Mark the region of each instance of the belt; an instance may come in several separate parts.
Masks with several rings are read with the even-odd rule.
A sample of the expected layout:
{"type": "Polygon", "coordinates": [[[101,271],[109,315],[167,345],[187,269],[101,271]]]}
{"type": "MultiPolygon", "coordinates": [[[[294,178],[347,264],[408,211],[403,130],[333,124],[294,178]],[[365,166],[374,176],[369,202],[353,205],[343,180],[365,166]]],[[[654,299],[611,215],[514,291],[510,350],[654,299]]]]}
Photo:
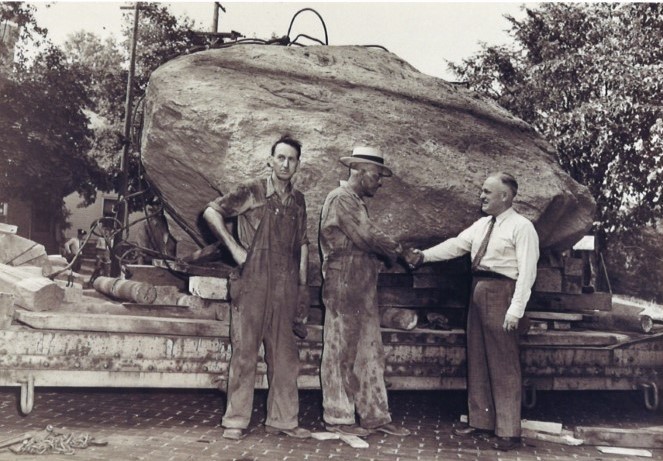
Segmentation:
{"type": "Polygon", "coordinates": [[[473,272],[473,277],[476,278],[484,278],[497,279],[502,280],[513,281],[513,279],[505,275],[498,273],[490,271],[477,271],[473,272]]]}

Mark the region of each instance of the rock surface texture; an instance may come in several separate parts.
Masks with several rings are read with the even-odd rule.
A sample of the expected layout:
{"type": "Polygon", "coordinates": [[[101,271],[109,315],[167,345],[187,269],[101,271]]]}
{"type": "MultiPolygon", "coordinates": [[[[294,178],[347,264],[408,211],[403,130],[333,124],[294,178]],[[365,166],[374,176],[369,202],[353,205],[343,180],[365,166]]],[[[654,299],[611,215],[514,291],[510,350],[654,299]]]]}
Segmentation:
{"type": "Polygon", "coordinates": [[[320,46],[296,47],[249,45],[202,52],[174,59],[153,72],[146,99],[142,148],[143,162],[149,179],[170,207],[170,231],[178,241],[178,256],[183,256],[212,240],[200,215],[206,203],[244,181],[269,174],[266,162],[273,142],[286,132],[303,142],[303,156],[294,183],[306,195],[312,274],[318,271],[317,233],[321,208],[327,193],[347,177],[348,171],[338,160],[360,144],[380,147],[395,177],[384,179],[382,189],[367,202],[371,216],[385,230],[405,243],[424,248],[458,233],[480,216],[479,199],[480,187],[488,174],[499,170],[511,172],[519,180],[520,190],[513,207],[536,223],[542,248],[568,248],[590,228],[595,204],[588,191],[565,174],[556,163],[553,149],[529,126],[489,100],[463,88],[421,73],[393,54],[377,48],[320,46]]]}

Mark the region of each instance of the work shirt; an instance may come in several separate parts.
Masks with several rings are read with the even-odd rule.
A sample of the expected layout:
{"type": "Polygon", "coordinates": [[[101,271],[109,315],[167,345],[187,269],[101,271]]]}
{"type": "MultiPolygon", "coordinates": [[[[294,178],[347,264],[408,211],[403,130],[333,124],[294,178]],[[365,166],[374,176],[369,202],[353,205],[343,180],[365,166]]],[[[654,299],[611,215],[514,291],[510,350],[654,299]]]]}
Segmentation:
{"type": "Polygon", "coordinates": [[[369,218],[368,211],[365,203],[344,181],[342,185],[329,194],[323,207],[320,229],[320,246],[323,257],[323,264],[334,257],[358,251],[367,253],[383,255],[395,260],[402,250],[401,245],[374,225],[369,218]]]}
{"type": "Polygon", "coordinates": [[[303,195],[288,183],[285,196],[279,199],[275,189],[271,175],[265,179],[258,179],[238,186],[236,190],[229,194],[219,197],[207,205],[225,217],[237,217],[238,234],[239,242],[247,251],[252,243],[256,232],[264,213],[263,208],[269,200],[275,200],[275,214],[288,208],[294,208],[297,223],[297,231],[294,239],[301,246],[309,243],[307,234],[305,201],[303,195]]]}
{"type": "MultiPolygon", "coordinates": [[[[516,212],[512,207],[498,215],[484,256],[480,262],[481,270],[494,272],[516,280],[514,294],[507,313],[519,318],[523,316],[536,277],[539,254],[539,239],[533,225],[529,220],[516,212]]],[[[431,262],[449,260],[470,253],[471,259],[475,256],[487,231],[492,217],[487,216],[481,218],[454,238],[449,239],[433,247],[423,251],[424,257],[424,262],[431,262]]]]}

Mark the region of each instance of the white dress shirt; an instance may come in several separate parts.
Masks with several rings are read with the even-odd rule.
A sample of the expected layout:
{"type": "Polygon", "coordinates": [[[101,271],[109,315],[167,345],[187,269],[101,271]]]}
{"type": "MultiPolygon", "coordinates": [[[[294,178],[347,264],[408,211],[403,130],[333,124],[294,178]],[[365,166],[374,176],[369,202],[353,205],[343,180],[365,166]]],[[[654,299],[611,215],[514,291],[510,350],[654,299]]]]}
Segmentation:
{"type": "MultiPolygon", "coordinates": [[[[480,262],[480,269],[497,273],[516,280],[514,294],[507,313],[519,318],[523,316],[537,273],[537,263],[539,256],[539,242],[537,233],[532,223],[526,218],[516,212],[513,208],[509,208],[496,217],[496,221],[484,256],[480,262]]],[[[460,233],[457,237],[451,238],[435,246],[423,251],[424,262],[431,262],[449,260],[463,255],[469,252],[472,258],[477,253],[492,217],[486,216],[481,218],[460,233]]]]}

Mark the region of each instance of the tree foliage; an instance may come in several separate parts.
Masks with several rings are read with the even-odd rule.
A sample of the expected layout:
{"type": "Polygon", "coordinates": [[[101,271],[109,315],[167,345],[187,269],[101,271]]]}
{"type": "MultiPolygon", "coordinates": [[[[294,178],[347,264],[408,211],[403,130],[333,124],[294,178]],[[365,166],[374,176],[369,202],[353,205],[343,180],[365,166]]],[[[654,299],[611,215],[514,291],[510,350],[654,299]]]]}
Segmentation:
{"type": "MultiPolygon", "coordinates": [[[[84,71],[90,79],[90,109],[100,116],[100,123],[94,127],[94,139],[89,156],[107,171],[109,180],[115,190],[119,189],[120,177],[120,159],[125,143],[130,143],[128,195],[149,189],[143,178],[140,164],[138,139],[124,139],[125,101],[133,27],[134,11],[124,13],[123,34],[120,43],[111,37],[103,41],[95,34],[81,31],[69,37],[63,49],[68,61],[84,71]]],[[[206,41],[195,34],[193,21],[186,16],[178,18],[172,15],[167,7],[154,3],[140,3],[134,82],[132,89],[134,95],[133,126],[139,126],[141,102],[151,73],[159,66],[171,58],[187,52],[194,47],[204,46],[206,41]]],[[[149,193],[131,202],[133,209],[141,207],[143,198],[150,199],[149,193]]]]}
{"type": "Polygon", "coordinates": [[[450,68],[473,89],[494,99],[504,107],[531,124],[557,149],[559,163],[575,180],[587,186],[597,202],[595,228],[598,234],[609,238],[634,227],[653,223],[663,215],[663,16],[663,4],[627,3],[542,3],[534,9],[526,9],[526,18],[519,20],[506,16],[511,25],[510,34],[516,43],[512,46],[484,46],[478,54],[458,64],[450,64],[450,68]]]}
{"type": "Polygon", "coordinates": [[[29,58],[26,54],[19,54],[12,68],[5,72],[5,79],[0,89],[0,190],[4,197],[17,197],[52,203],[57,208],[62,197],[76,190],[88,197],[93,196],[96,184],[103,178],[103,172],[86,156],[92,141],[92,133],[88,127],[88,118],[84,111],[90,104],[87,92],[90,76],[68,63],[61,50],[45,42],[45,31],[37,26],[32,15],[32,7],[13,3],[0,5],[2,16],[25,26],[21,40],[36,39],[41,45],[37,54],[29,58]]]}

